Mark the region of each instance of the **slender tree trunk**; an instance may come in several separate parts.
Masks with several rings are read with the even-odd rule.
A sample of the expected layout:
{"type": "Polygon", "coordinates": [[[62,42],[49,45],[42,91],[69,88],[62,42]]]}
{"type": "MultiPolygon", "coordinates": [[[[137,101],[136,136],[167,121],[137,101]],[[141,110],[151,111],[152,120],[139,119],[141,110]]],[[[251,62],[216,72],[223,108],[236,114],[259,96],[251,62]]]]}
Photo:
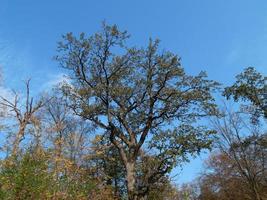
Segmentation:
{"type": "Polygon", "coordinates": [[[138,200],[147,200],[148,196],[147,198],[147,195],[145,195],[141,197],[140,196],[138,200]]]}
{"type": "Polygon", "coordinates": [[[253,187],[253,192],[255,196],[255,198],[254,196],[255,200],[263,200],[261,197],[261,196],[258,191],[258,187],[254,184],[253,187]]]}
{"type": "Polygon", "coordinates": [[[16,136],[15,140],[13,144],[12,155],[17,155],[19,148],[20,143],[24,135],[26,125],[21,125],[19,128],[19,130],[16,136]]]}
{"type": "Polygon", "coordinates": [[[114,182],[114,189],[115,187],[114,191],[115,189],[114,193],[115,199],[119,199],[120,198],[119,189],[117,178],[118,177],[115,177],[114,182]]]}
{"type": "Polygon", "coordinates": [[[126,163],[126,176],[127,184],[128,196],[128,200],[137,200],[137,194],[135,186],[136,182],[135,169],[135,162],[133,161],[131,161],[126,163]]]}

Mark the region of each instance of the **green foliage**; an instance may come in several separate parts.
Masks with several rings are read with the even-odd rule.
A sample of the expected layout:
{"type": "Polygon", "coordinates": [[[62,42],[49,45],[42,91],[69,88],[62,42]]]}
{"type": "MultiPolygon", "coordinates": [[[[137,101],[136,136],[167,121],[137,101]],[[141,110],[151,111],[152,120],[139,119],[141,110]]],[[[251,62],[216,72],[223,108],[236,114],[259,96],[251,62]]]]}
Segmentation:
{"type": "MultiPolygon", "coordinates": [[[[165,174],[170,172],[172,168],[186,160],[187,155],[199,153],[201,149],[209,147],[210,141],[205,141],[212,132],[208,130],[204,132],[197,122],[205,117],[217,114],[217,108],[212,93],[217,89],[218,85],[217,81],[208,80],[205,72],[201,72],[195,76],[187,75],[178,56],[168,51],[160,51],[159,40],[150,40],[146,48],[127,47],[126,42],[129,37],[126,31],[120,31],[117,27],[104,24],[101,31],[89,37],[82,34],[77,37],[70,33],[64,36],[58,47],[59,53],[56,58],[62,67],[69,70],[69,75],[72,83],[63,85],[62,90],[69,99],[71,107],[76,114],[91,122],[96,127],[106,134],[110,141],[117,149],[126,171],[128,191],[133,190],[130,196],[137,194],[139,190],[135,179],[136,165],[142,151],[146,151],[145,142],[156,143],[154,135],[159,135],[166,131],[166,127],[171,127],[170,134],[159,142],[163,143],[160,148],[155,151],[153,157],[163,158],[159,162],[159,171],[151,174],[165,174]],[[175,142],[182,147],[173,148],[175,142]],[[182,135],[186,133],[186,137],[182,135]]],[[[153,184],[147,180],[146,184],[153,184]]],[[[155,144],[153,148],[159,148],[155,144]]],[[[130,200],[137,197],[129,197],[130,200]]]]}
{"type": "MultiPolygon", "coordinates": [[[[215,81],[208,79],[204,71],[194,76],[188,75],[182,66],[180,57],[170,51],[162,51],[159,46],[159,40],[150,39],[146,47],[130,47],[126,45],[130,35],[125,31],[120,31],[116,25],[111,26],[103,24],[102,30],[89,37],[82,33],[77,37],[70,33],[66,34],[58,46],[58,55],[56,59],[63,68],[69,71],[70,81],[62,84],[55,90],[52,98],[42,99],[35,107],[29,95],[29,80],[27,83],[26,102],[24,106],[19,105],[18,99],[13,102],[2,98],[2,104],[11,109],[15,114],[20,132],[14,137],[16,142],[7,149],[15,149],[11,155],[1,161],[0,172],[0,199],[35,200],[52,199],[59,200],[138,200],[163,200],[194,199],[216,199],[231,192],[241,184],[238,196],[249,190],[243,182],[242,176],[253,177],[255,184],[250,189],[260,193],[266,189],[265,179],[266,175],[266,134],[243,137],[238,134],[240,118],[234,118],[238,122],[226,127],[220,127],[217,132],[223,132],[227,143],[225,151],[229,155],[216,158],[210,167],[213,171],[204,177],[199,191],[189,185],[179,190],[172,185],[169,175],[174,167],[190,161],[190,157],[198,156],[203,149],[211,149],[215,131],[205,123],[205,118],[213,116],[219,121],[217,106],[213,97],[213,92],[217,91],[219,84],[215,81]],[[22,139],[29,148],[22,149],[22,139]],[[95,136],[93,140],[89,135],[93,131],[95,136]],[[26,109],[25,113],[20,111],[21,106],[26,109]],[[26,128],[30,123],[32,126],[30,131],[26,128]],[[235,152],[232,161],[229,154],[235,152]],[[214,187],[221,183],[220,190],[214,187]]],[[[247,108],[253,108],[253,116],[258,118],[262,115],[267,117],[267,93],[266,78],[251,67],[236,77],[236,82],[231,86],[224,89],[224,94],[228,99],[232,97],[236,101],[242,100],[251,102],[247,108]]],[[[255,125],[254,132],[261,127],[256,122],[255,125]]]]}
{"type": "Polygon", "coordinates": [[[236,81],[232,86],[228,87],[225,88],[223,95],[227,97],[228,100],[231,97],[233,97],[235,101],[242,100],[246,100],[251,102],[251,104],[257,108],[256,112],[262,113],[266,119],[267,117],[267,77],[256,71],[253,67],[250,67],[245,69],[242,73],[236,76],[236,81]]]}
{"type": "Polygon", "coordinates": [[[100,135],[96,135],[93,141],[92,140],[91,152],[89,156],[88,154],[87,162],[90,163],[91,169],[91,175],[96,176],[108,185],[112,187],[114,192],[114,196],[118,197],[122,197],[125,196],[126,192],[125,181],[125,170],[122,162],[120,158],[118,150],[110,143],[107,137],[104,137],[100,135]]]}
{"type": "Polygon", "coordinates": [[[1,183],[1,199],[46,199],[49,195],[49,190],[53,181],[52,176],[48,172],[48,158],[45,152],[39,151],[36,155],[32,156],[34,155],[30,152],[26,152],[22,157],[17,156],[13,156],[6,159],[1,162],[1,171],[0,175],[1,183]]]}
{"type": "MultiPolygon", "coordinates": [[[[99,183],[95,178],[95,180],[90,175],[87,170],[74,167],[69,170],[67,174],[63,175],[58,179],[55,178],[51,165],[51,156],[46,152],[39,149],[37,152],[27,151],[22,155],[9,157],[1,161],[1,169],[0,178],[1,182],[0,199],[6,200],[10,199],[23,200],[31,200],[54,199],[62,199],[71,200],[78,199],[76,200],[86,199],[90,196],[99,195],[101,191],[97,188],[99,183]]],[[[103,189],[104,193],[107,189],[103,189]]]]}

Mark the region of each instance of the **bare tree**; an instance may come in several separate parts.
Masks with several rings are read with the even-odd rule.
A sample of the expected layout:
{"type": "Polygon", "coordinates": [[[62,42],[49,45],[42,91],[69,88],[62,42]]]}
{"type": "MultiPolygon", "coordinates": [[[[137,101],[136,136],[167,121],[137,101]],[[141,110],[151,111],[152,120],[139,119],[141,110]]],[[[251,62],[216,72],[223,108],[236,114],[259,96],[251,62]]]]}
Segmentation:
{"type": "Polygon", "coordinates": [[[228,109],[226,109],[224,117],[220,119],[216,118],[211,122],[218,133],[217,138],[217,144],[221,152],[228,157],[237,173],[237,176],[240,176],[242,181],[246,183],[247,187],[250,191],[250,195],[251,199],[259,200],[263,200],[266,196],[265,190],[267,185],[266,175],[267,165],[267,149],[266,143],[267,137],[261,129],[263,128],[258,124],[254,124],[249,121],[246,116],[239,112],[234,112],[228,109]]]}
{"type": "Polygon", "coordinates": [[[0,97],[2,99],[1,100],[0,104],[8,108],[10,113],[11,112],[14,116],[15,118],[18,123],[18,131],[15,135],[15,138],[13,144],[12,151],[12,155],[17,155],[21,141],[23,140],[25,136],[25,132],[28,125],[35,125],[37,126],[39,122],[35,115],[38,110],[44,105],[44,101],[42,99],[35,102],[34,101],[33,97],[30,96],[30,79],[25,82],[26,87],[26,91],[25,102],[23,103],[20,102],[20,97],[18,93],[14,91],[14,100],[11,100],[4,97],[0,97]]]}

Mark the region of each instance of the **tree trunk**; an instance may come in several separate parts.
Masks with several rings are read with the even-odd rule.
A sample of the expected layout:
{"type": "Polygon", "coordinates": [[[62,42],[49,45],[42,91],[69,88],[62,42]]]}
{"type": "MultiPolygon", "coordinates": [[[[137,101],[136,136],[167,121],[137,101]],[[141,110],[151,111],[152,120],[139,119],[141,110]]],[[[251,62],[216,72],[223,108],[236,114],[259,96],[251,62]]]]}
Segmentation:
{"type": "Polygon", "coordinates": [[[128,200],[137,200],[137,194],[135,186],[136,182],[135,171],[135,162],[133,161],[129,162],[127,162],[126,165],[126,178],[127,184],[128,196],[128,200]]]}
{"type": "Polygon", "coordinates": [[[139,197],[139,200],[147,200],[148,196],[147,198],[147,195],[143,195],[145,196],[139,197]]]}
{"type": "Polygon", "coordinates": [[[251,179],[248,179],[249,184],[251,191],[250,195],[251,199],[256,200],[263,200],[263,198],[262,198],[260,193],[259,192],[259,188],[258,184],[255,180],[251,179]]]}
{"type": "Polygon", "coordinates": [[[19,148],[20,143],[24,135],[25,130],[26,126],[27,125],[21,125],[20,124],[19,131],[16,136],[15,140],[13,144],[12,155],[15,156],[17,155],[19,148]]]}
{"type": "Polygon", "coordinates": [[[261,197],[261,196],[258,191],[258,188],[254,183],[253,190],[255,197],[254,196],[255,200],[263,200],[261,197]]]}

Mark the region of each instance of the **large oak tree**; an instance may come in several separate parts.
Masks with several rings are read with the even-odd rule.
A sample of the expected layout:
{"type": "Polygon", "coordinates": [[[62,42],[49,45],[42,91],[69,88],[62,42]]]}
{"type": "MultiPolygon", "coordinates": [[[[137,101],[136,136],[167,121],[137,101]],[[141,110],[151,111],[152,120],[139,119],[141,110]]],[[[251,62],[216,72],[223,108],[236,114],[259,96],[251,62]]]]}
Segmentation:
{"type": "Polygon", "coordinates": [[[70,105],[76,114],[93,123],[98,131],[102,130],[103,134],[108,134],[110,142],[117,148],[126,171],[126,176],[128,195],[129,200],[141,199],[145,196],[150,184],[156,179],[164,175],[181,162],[187,160],[187,155],[194,155],[204,148],[208,148],[211,142],[209,136],[213,132],[196,123],[204,117],[216,114],[216,107],[212,94],[213,90],[217,87],[218,83],[206,79],[206,74],[202,72],[195,76],[187,75],[182,67],[178,56],[168,51],[159,51],[159,40],[150,40],[146,48],[127,47],[126,42],[130,35],[125,31],[121,31],[115,26],[104,25],[101,31],[89,37],[83,33],[77,38],[71,33],[66,34],[59,44],[56,58],[62,67],[69,70],[70,84],[65,84],[62,88],[64,92],[70,99],[70,105]],[[139,157],[143,148],[154,157],[153,165],[146,177],[145,185],[138,187],[136,170],[139,157]]]}

